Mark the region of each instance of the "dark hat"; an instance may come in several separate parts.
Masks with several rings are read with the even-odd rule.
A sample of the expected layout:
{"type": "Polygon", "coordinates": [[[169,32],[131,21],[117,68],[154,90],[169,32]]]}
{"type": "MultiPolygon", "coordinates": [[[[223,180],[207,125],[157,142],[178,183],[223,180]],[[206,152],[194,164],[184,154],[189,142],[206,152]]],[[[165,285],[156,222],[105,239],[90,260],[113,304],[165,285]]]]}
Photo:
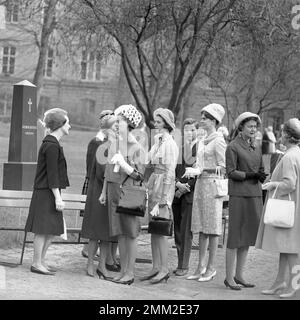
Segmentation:
{"type": "Polygon", "coordinates": [[[54,131],[58,129],[64,125],[66,123],[67,119],[66,120],[67,113],[66,111],[60,108],[54,108],[46,111],[44,115],[44,119],[43,122],[45,123],[45,127],[51,129],[49,130],[54,131]]]}

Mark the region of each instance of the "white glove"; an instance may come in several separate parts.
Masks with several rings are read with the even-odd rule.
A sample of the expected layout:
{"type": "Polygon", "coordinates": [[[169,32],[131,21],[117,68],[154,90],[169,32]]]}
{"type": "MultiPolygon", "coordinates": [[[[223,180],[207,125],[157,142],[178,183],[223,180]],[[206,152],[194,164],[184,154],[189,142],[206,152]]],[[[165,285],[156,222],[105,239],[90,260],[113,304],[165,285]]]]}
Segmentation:
{"type": "Polygon", "coordinates": [[[182,175],[182,179],[184,177],[190,178],[198,175],[201,174],[201,170],[202,169],[198,168],[187,167],[185,172],[183,176],[182,175]]]}
{"type": "Polygon", "coordinates": [[[158,216],[159,214],[159,204],[157,203],[153,208],[150,213],[150,215],[154,216],[158,216]]]}
{"type": "Polygon", "coordinates": [[[134,168],[129,165],[125,160],[123,156],[119,153],[117,153],[112,157],[111,162],[116,165],[118,165],[124,170],[126,174],[131,175],[133,173],[134,169],[134,168]]]}

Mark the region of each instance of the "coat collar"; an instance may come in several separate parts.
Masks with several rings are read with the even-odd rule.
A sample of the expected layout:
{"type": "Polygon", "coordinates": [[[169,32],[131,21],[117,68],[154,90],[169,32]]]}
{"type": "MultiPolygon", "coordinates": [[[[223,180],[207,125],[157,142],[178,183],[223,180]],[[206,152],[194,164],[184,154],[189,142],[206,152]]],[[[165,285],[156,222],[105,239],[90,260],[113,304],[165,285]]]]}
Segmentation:
{"type": "Polygon", "coordinates": [[[56,139],[57,138],[51,135],[47,135],[43,140],[43,142],[49,142],[59,144],[58,140],[56,139]]]}
{"type": "Polygon", "coordinates": [[[256,147],[253,143],[253,145],[251,145],[244,139],[243,138],[239,133],[234,140],[238,142],[237,143],[241,145],[244,149],[248,150],[252,150],[252,151],[256,149],[256,147]]]}

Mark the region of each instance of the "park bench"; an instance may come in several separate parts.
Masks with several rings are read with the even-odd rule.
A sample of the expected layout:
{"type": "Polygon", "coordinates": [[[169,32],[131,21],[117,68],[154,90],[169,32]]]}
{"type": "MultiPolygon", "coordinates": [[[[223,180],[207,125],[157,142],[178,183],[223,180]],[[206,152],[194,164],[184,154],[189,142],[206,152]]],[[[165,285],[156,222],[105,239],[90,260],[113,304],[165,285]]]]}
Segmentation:
{"type": "MultiPolygon", "coordinates": [[[[4,190],[0,190],[0,207],[7,208],[22,208],[29,209],[31,199],[32,195],[32,191],[26,191],[4,190]]],[[[74,211],[84,210],[85,205],[86,195],[76,194],[62,193],[62,198],[65,203],[65,210],[76,210],[74,211]]],[[[24,235],[22,245],[22,250],[20,259],[19,263],[0,262],[0,264],[8,265],[21,265],[23,262],[23,258],[26,244],[34,242],[27,239],[27,233],[24,228],[25,226],[18,227],[14,226],[0,226],[0,231],[23,231],[24,235]]],[[[81,242],[81,228],[69,228],[67,225],[67,233],[73,233],[78,234],[77,241],[55,241],[52,243],[69,244],[82,244],[87,242],[81,242]]]]}

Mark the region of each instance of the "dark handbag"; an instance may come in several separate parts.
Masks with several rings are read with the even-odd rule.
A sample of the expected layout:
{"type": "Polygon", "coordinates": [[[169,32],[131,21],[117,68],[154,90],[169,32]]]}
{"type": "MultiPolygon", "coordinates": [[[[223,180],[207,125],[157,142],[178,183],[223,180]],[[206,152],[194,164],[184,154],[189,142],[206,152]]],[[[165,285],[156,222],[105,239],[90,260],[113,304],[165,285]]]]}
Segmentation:
{"type": "Polygon", "coordinates": [[[121,185],[121,193],[118,205],[115,211],[120,214],[125,214],[137,216],[144,217],[148,204],[148,191],[141,181],[138,185],[124,185],[125,181],[130,177],[128,176],[121,185]]]}
{"type": "MultiPolygon", "coordinates": [[[[87,195],[89,180],[89,179],[90,178],[86,177],[83,185],[81,194],[83,195],[87,195]]],[[[84,214],[84,210],[80,210],[80,216],[82,217],[84,214]]]]}
{"type": "Polygon", "coordinates": [[[173,221],[170,219],[163,218],[159,217],[153,217],[148,226],[148,233],[166,236],[172,236],[173,230],[173,221]]]}

